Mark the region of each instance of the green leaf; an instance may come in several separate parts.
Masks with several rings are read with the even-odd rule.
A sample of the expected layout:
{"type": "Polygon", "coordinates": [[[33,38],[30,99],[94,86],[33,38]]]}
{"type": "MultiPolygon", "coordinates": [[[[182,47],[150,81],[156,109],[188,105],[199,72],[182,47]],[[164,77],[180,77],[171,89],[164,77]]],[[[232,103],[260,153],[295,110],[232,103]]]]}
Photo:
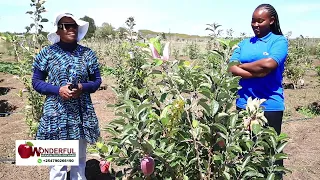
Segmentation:
{"type": "Polygon", "coordinates": [[[275,155],[274,154],[274,158],[277,160],[287,159],[289,157],[285,154],[283,153],[279,153],[275,155]]]}
{"type": "Polygon", "coordinates": [[[250,166],[246,166],[244,169],[246,170],[244,171],[256,171],[256,169],[254,169],[254,168],[250,166]]]}
{"type": "Polygon", "coordinates": [[[210,112],[210,108],[206,102],[200,101],[197,103],[202,106],[207,114],[207,115],[211,115],[210,112]]]}
{"type": "Polygon", "coordinates": [[[151,70],[153,71],[149,74],[156,75],[161,75],[162,73],[162,71],[158,70],[151,70]]]}
{"type": "Polygon", "coordinates": [[[222,113],[218,113],[217,117],[216,115],[216,120],[219,121],[223,118],[228,116],[230,114],[228,114],[224,112],[220,112],[222,113]]]}
{"type": "Polygon", "coordinates": [[[285,147],[288,143],[289,142],[286,142],[282,143],[278,146],[276,150],[278,154],[279,153],[282,152],[285,147]]]}
{"type": "Polygon", "coordinates": [[[157,51],[159,55],[162,55],[162,50],[161,52],[162,47],[160,41],[160,37],[154,37],[156,38],[152,38],[148,41],[150,41],[150,44],[151,42],[157,51]]]}
{"type": "Polygon", "coordinates": [[[34,143],[28,142],[26,142],[26,146],[27,145],[31,147],[35,146],[32,144],[34,143]]]}
{"type": "Polygon", "coordinates": [[[225,179],[230,180],[231,177],[229,173],[227,171],[226,173],[226,169],[223,173],[224,178],[227,178],[225,179]]]}
{"type": "Polygon", "coordinates": [[[163,64],[163,60],[159,59],[156,59],[154,60],[155,66],[159,66],[163,64]]]}
{"type": "Polygon", "coordinates": [[[145,64],[141,66],[141,69],[145,69],[143,70],[150,68],[152,66],[149,64],[145,64]]]}
{"type": "Polygon", "coordinates": [[[122,105],[118,107],[115,108],[116,111],[119,111],[125,109],[130,108],[130,106],[125,104],[123,105],[122,105]]]}
{"type": "Polygon", "coordinates": [[[133,148],[138,148],[142,146],[138,143],[138,141],[133,139],[129,139],[130,143],[135,147],[133,148]]]}
{"type": "Polygon", "coordinates": [[[26,14],[31,14],[29,15],[33,14],[33,11],[27,11],[26,14]]]}
{"type": "Polygon", "coordinates": [[[212,94],[209,89],[206,89],[202,87],[199,92],[199,93],[203,95],[209,99],[211,99],[211,94],[212,94]]]}
{"type": "Polygon", "coordinates": [[[129,133],[130,134],[134,134],[132,133],[137,131],[132,131],[137,129],[130,124],[127,124],[124,128],[122,133],[124,134],[129,133]]]}
{"type": "Polygon", "coordinates": [[[235,128],[237,120],[238,120],[238,115],[237,114],[233,114],[232,116],[231,114],[230,120],[230,124],[231,128],[235,128]]]}
{"type": "Polygon", "coordinates": [[[48,19],[44,18],[40,21],[43,22],[48,22],[48,19]]]}
{"type": "Polygon", "coordinates": [[[248,149],[249,150],[251,150],[252,146],[253,148],[254,142],[251,140],[245,142],[246,146],[248,149]]]}
{"type": "Polygon", "coordinates": [[[173,106],[171,105],[167,105],[169,106],[166,106],[163,110],[160,115],[160,119],[165,118],[167,118],[169,109],[173,106]]]}
{"type": "Polygon", "coordinates": [[[212,112],[211,116],[215,116],[215,115],[218,111],[219,107],[219,103],[216,101],[214,100],[213,99],[211,103],[212,107],[212,111],[211,114],[212,112]]]}
{"type": "Polygon", "coordinates": [[[101,149],[100,147],[101,152],[106,153],[107,153],[109,149],[108,148],[106,145],[103,145],[101,149]]]}
{"type": "Polygon", "coordinates": [[[127,142],[130,137],[131,139],[131,135],[129,134],[128,134],[124,136],[120,142],[120,144],[123,144],[127,142]]]}
{"type": "Polygon", "coordinates": [[[274,180],[275,176],[275,175],[276,174],[272,173],[270,174],[269,174],[266,180],[274,180]]]}
{"type": "Polygon", "coordinates": [[[188,176],[184,175],[183,178],[183,180],[189,180],[188,176]]]}
{"type": "Polygon", "coordinates": [[[146,152],[147,151],[149,153],[151,153],[153,151],[153,147],[148,141],[144,141],[142,144],[142,146],[146,152]]]}
{"type": "Polygon", "coordinates": [[[276,140],[274,136],[270,136],[270,139],[272,143],[273,148],[276,149],[276,143],[277,145],[276,140]]]}
{"type": "Polygon", "coordinates": [[[230,48],[231,48],[240,42],[239,40],[231,40],[229,44],[230,48]]]}
{"type": "Polygon", "coordinates": [[[263,174],[253,171],[248,171],[250,172],[246,172],[244,175],[244,179],[246,177],[259,177],[263,178],[264,177],[263,174]]]}
{"type": "Polygon", "coordinates": [[[217,38],[216,40],[222,45],[225,46],[229,46],[230,40],[217,38]]]}
{"type": "Polygon", "coordinates": [[[161,123],[165,126],[167,126],[169,122],[169,118],[165,117],[167,118],[162,118],[160,119],[161,123]]]}
{"type": "Polygon", "coordinates": [[[272,127],[272,130],[267,128],[264,128],[263,131],[264,134],[268,134],[272,136],[277,136],[276,132],[272,127]]]}
{"type": "Polygon", "coordinates": [[[142,104],[138,107],[138,111],[137,116],[138,116],[147,108],[151,107],[151,104],[142,104]]]}
{"type": "Polygon", "coordinates": [[[279,172],[287,172],[292,173],[292,171],[288,169],[281,166],[277,166],[279,167],[275,167],[274,170],[274,171],[279,172]]]}
{"type": "Polygon", "coordinates": [[[111,135],[116,137],[119,133],[114,130],[115,129],[111,127],[107,127],[103,129],[105,130],[103,131],[105,131],[111,134],[111,135]]]}
{"type": "Polygon", "coordinates": [[[213,50],[209,52],[211,53],[219,56],[219,58],[223,58],[224,57],[224,53],[220,51],[216,50],[213,50]]]}
{"type": "Polygon", "coordinates": [[[137,150],[136,150],[132,152],[129,158],[129,161],[134,162],[139,156],[140,152],[137,150]]]}
{"type": "Polygon", "coordinates": [[[192,123],[193,128],[197,128],[199,125],[199,121],[195,120],[193,120],[192,123]]]}
{"type": "Polygon", "coordinates": [[[259,141],[257,144],[264,147],[264,149],[269,149],[270,147],[270,146],[267,142],[263,141],[259,141]]]}
{"type": "Polygon", "coordinates": [[[197,162],[197,158],[194,158],[190,160],[188,164],[189,166],[197,162]]]}
{"type": "Polygon", "coordinates": [[[238,146],[237,145],[234,145],[227,147],[227,151],[230,152],[234,151],[240,153],[242,153],[242,149],[238,146]]]}
{"type": "Polygon", "coordinates": [[[214,161],[218,161],[222,160],[221,155],[215,155],[217,154],[213,155],[213,159],[214,161]]]}
{"type": "Polygon", "coordinates": [[[159,149],[156,149],[154,152],[155,155],[161,157],[165,156],[166,154],[166,153],[159,149]]]}
{"type": "Polygon", "coordinates": [[[97,142],[96,145],[98,149],[101,149],[102,148],[104,144],[100,142],[97,142]]]}
{"type": "Polygon", "coordinates": [[[224,139],[227,140],[228,137],[224,134],[220,132],[217,132],[218,135],[224,139]]]}
{"type": "Polygon", "coordinates": [[[240,61],[233,61],[228,64],[228,68],[230,68],[232,66],[236,65],[240,65],[241,64],[240,61]]]}
{"type": "Polygon", "coordinates": [[[172,152],[173,149],[175,145],[175,143],[173,143],[169,145],[166,150],[168,153],[172,152]]]}
{"type": "Polygon", "coordinates": [[[226,127],[220,123],[214,123],[213,126],[225,134],[227,134],[228,133],[226,127]]]}
{"type": "Polygon", "coordinates": [[[151,139],[148,141],[149,143],[153,148],[154,150],[156,147],[156,141],[152,139],[151,139]]]}
{"type": "Polygon", "coordinates": [[[209,83],[201,83],[200,86],[200,88],[204,88],[202,89],[207,90],[211,88],[211,84],[209,83]]]}
{"type": "Polygon", "coordinates": [[[288,135],[284,133],[281,133],[277,138],[277,142],[279,142],[288,138],[288,135]]]}
{"type": "Polygon", "coordinates": [[[205,124],[200,123],[199,125],[203,130],[205,132],[211,134],[211,130],[209,126],[205,124]]]}
{"type": "MultiPolygon", "coordinates": [[[[115,124],[122,125],[122,126],[126,125],[125,119],[121,118],[113,120],[109,123],[111,124],[115,124]]],[[[116,116],[123,116],[121,117],[129,116],[127,118],[131,117],[126,114],[120,113],[116,113],[116,116]]]]}
{"type": "Polygon", "coordinates": [[[249,162],[251,158],[250,154],[249,156],[246,157],[243,163],[241,168],[244,169],[249,162]]]}
{"type": "Polygon", "coordinates": [[[138,46],[144,48],[148,48],[148,44],[140,42],[136,42],[136,46],[138,46]]]}
{"type": "Polygon", "coordinates": [[[161,96],[159,101],[163,103],[166,98],[168,94],[169,93],[163,93],[161,96]]]}
{"type": "Polygon", "coordinates": [[[258,134],[261,130],[261,125],[259,124],[254,124],[252,125],[253,131],[254,134],[258,134]]]}

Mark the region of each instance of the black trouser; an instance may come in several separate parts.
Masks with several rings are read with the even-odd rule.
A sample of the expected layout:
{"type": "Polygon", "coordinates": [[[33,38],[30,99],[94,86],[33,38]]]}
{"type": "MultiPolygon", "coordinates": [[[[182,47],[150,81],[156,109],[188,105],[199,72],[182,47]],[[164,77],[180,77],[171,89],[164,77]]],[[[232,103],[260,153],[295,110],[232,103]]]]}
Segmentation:
{"type": "MultiPolygon", "coordinates": [[[[264,115],[268,121],[268,125],[276,130],[277,134],[280,135],[281,131],[282,124],[283,112],[284,111],[264,111],[264,115]]],[[[277,166],[278,165],[283,166],[283,160],[280,160],[276,161],[277,166]]],[[[240,111],[243,109],[237,107],[237,110],[240,111]]],[[[281,178],[282,178],[282,174],[278,176],[281,178]]]]}

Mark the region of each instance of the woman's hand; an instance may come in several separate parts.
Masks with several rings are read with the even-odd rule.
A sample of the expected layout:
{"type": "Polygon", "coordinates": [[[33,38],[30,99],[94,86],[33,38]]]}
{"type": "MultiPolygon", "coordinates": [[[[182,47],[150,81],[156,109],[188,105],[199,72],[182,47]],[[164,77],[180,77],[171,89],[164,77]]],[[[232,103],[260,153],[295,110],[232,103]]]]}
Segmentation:
{"type": "Polygon", "coordinates": [[[59,91],[59,95],[65,100],[71,99],[72,97],[72,91],[69,90],[69,85],[70,87],[71,83],[68,83],[67,85],[60,87],[59,91]]]}
{"type": "Polygon", "coordinates": [[[71,92],[72,98],[79,98],[82,92],[82,84],[79,83],[78,86],[78,88],[71,89],[73,90],[71,92]]]}

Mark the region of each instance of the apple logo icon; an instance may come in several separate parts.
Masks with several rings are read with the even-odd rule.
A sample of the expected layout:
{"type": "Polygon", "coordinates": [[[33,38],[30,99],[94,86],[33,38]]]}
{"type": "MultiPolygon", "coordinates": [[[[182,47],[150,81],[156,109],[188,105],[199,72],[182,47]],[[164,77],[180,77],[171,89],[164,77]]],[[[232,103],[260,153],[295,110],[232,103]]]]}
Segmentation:
{"type": "Polygon", "coordinates": [[[18,154],[19,154],[21,158],[25,159],[29,158],[32,154],[32,148],[33,144],[31,142],[27,142],[24,144],[19,145],[18,150],[18,154]]]}

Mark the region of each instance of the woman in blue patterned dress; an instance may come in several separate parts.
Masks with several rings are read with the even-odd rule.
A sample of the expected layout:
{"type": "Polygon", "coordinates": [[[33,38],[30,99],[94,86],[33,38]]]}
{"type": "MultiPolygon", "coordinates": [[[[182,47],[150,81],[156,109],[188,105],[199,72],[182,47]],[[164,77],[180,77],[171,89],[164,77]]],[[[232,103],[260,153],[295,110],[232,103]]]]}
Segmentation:
{"type": "MultiPolygon", "coordinates": [[[[87,143],[95,143],[100,135],[98,120],[91,100],[90,93],[94,93],[100,86],[101,80],[99,69],[98,60],[95,54],[90,48],[82,46],[78,42],[83,39],[88,29],[89,23],[75,18],[72,14],[66,13],[62,13],[57,16],[55,20],[55,30],[48,34],[48,40],[53,44],[43,48],[35,58],[33,66],[33,74],[32,83],[35,90],[40,93],[47,96],[43,108],[43,114],[41,118],[36,136],[37,140],[79,140],[79,166],[75,166],[71,167],[70,175],[71,179],[86,179],[85,175],[86,153],[87,143]]],[[[50,166],[50,180],[65,180],[67,175],[67,166],[50,166]]]]}

